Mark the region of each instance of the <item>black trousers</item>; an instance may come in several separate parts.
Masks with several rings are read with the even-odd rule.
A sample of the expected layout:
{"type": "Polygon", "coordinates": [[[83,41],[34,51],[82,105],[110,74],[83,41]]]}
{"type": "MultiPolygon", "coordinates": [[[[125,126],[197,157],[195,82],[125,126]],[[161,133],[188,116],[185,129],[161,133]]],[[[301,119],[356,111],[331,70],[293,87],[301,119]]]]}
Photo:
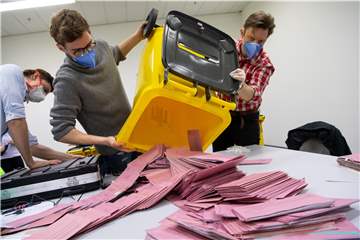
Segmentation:
{"type": "Polygon", "coordinates": [[[0,164],[1,162],[1,167],[4,171],[6,173],[19,168],[24,168],[25,166],[23,160],[21,156],[19,156],[15,157],[6,159],[1,159],[0,164]]]}
{"type": "Polygon", "coordinates": [[[121,174],[126,168],[128,163],[129,163],[140,155],[142,154],[138,152],[118,152],[118,153],[111,155],[101,155],[98,160],[100,169],[100,173],[103,177],[106,174],[111,174],[117,176],[121,174]]]}
{"type": "Polygon", "coordinates": [[[230,111],[232,119],[230,124],[223,132],[213,143],[213,152],[218,151],[225,150],[229,147],[235,145],[242,146],[246,146],[254,144],[259,144],[260,133],[259,120],[259,112],[244,113],[236,111],[230,111]]]}

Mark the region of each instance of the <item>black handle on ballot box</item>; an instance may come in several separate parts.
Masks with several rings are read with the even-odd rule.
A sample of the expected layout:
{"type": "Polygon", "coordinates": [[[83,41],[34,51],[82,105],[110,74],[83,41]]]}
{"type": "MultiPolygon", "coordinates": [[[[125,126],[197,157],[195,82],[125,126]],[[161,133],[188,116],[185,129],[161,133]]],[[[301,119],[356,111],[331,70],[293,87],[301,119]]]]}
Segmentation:
{"type": "Polygon", "coordinates": [[[148,38],[150,35],[152,31],[152,30],[155,26],[156,21],[158,13],[158,10],[154,8],[153,7],[147,16],[146,21],[147,23],[144,28],[143,32],[143,36],[146,38],[148,38]]]}

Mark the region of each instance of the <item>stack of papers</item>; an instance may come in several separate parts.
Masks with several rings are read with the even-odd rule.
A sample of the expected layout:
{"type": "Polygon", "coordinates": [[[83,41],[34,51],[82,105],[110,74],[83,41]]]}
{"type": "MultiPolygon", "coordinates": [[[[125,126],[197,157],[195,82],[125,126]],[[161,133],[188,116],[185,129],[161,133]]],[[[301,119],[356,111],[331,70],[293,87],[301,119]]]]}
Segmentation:
{"type": "Polygon", "coordinates": [[[258,220],[262,219],[266,219],[278,216],[286,215],[292,213],[302,212],[310,210],[323,208],[327,208],[331,207],[334,202],[334,200],[310,194],[302,194],[302,195],[280,199],[271,200],[261,203],[244,206],[237,207],[232,210],[236,217],[240,220],[244,222],[249,222],[258,220]]]}
{"type": "Polygon", "coordinates": [[[225,201],[234,201],[248,203],[261,202],[269,199],[276,198],[283,198],[295,195],[301,192],[307,185],[304,179],[300,179],[300,180],[290,177],[285,173],[281,171],[270,171],[272,172],[258,173],[247,175],[240,179],[227,183],[215,187],[216,191],[223,197],[225,201]]]}
{"type": "MultiPolygon", "coordinates": [[[[243,156],[238,158],[234,158],[228,161],[218,164],[214,166],[199,170],[199,169],[196,170],[192,167],[189,168],[190,174],[183,180],[181,185],[178,190],[178,194],[183,198],[187,198],[189,200],[197,200],[201,199],[215,197],[213,196],[219,197],[218,193],[215,191],[215,187],[224,183],[235,180],[239,179],[246,174],[239,171],[237,171],[236,167],[239,162],[243,160],[243,156]]],[[[171,165],[177,165],[180,161],[174,161],[170,158],[171,165]]]]}
{"type": "Polygon", "coordinates": [[[345,238],[353,239],[360,236],[360,231],[345,219],[343,212],[349,210],[349,206],[359,200],[347,199],[335,199],[323,197],[312,194],[304,194],[283,199],[277,199],[269,200],[263,203],[253,204],[219,203],[211,208],[204,209],[198,212],[193,212],[182,209],[171,215],[157,227],[148,231],[148,238],[154,240],[169,239],[163,236],[164,232],[169,231],[174,231],[174,239],[201,239],[200,236],[210,239],[250,239],[262,237],[271,237],[279,235],[279,239],[304,239],[308,239],[302,237],[309,233],[313,236],[320,233],[323,238],[313,238],[316,239],[323,239],[327,236],[334,236],[339,233],[345,238]]]}
{"type": "Polygon", "coordinates": [[[99,227],[108,222],[128,215],[134,212],[152,207],[164,198],[169,199],[182,209],[163,220],[159,227],[148,231],[147,239],[240,239],[259,237],[268,234],[291,234],[298,231],[318,231],[339,228],[344,225],[336,225],[338,221],[344,219],[342,212],[357,200],[325,198],[311,194],[304,194],[298,195],[307,185],[304,179],[295,179],[280,171],[258,173],[247,175],[236,168],[240,164],[264,164],[270,162],[270,159],[247,160],[243,155],[232,156],[204,153],[183,148],[166,149],[163,145],[158,145],[130,163],[122,174],[107,188],[101,192],[75,203],[59,205],[46,211],[10,222],[2,230],[2,235],[43,226],[48,226],[32,233],[28,239],[69,239],[99,227]]]}
{"type": "Polygon", "coordinates": [[[181,198],[182,197],[191,202],[196,202],[200,200],[207,201],[206,199],[218,198],[222,199],[220,195],[216,192],[215,187],[222,184],[236,180],[240,178],[245,175],[245,174],[236,170],[236,168],[231,168],[223,171],[218,174],[212,175],[207,178],[191,182],[181,194],[181,198]]]}

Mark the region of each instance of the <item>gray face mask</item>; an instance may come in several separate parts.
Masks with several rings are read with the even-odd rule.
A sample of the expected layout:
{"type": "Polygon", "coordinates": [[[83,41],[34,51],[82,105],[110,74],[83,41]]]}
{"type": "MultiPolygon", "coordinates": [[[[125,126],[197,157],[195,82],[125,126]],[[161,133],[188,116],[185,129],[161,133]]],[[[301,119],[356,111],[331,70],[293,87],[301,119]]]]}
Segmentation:
{"type": "Polygon", "coordinates": [[[46,94],[44,90],[43,86],[40,86],[36,88],[31,90],[28,92],[28,96],[27,99],[32,102],[40,102],[44,100],[46,96],[46,94]]]}

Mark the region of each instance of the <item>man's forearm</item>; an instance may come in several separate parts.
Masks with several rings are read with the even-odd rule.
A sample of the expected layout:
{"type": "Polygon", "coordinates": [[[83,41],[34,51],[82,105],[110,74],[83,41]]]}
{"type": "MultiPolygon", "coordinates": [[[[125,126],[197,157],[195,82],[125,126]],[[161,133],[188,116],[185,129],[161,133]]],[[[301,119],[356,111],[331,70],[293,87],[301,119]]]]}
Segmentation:
{"type": "Polygon", "coordinates": [[[74,156],[54,150],[46,146],[40,144],[36,144],[31,146],[31,151],[33,156],[43,159],[50,160],[55,160],[53,159],[60,160],[66,160],[74,158],[74,156]]]}
{"type": "Polygon", "coordinates": [[[26,164],[29,168],[33,168],[34,166],[34,160],[33,160],[29,144],[28,135],[28,129],[27,124],[25,118],[20,118],[22,119],[16,119],[10,120],[7,124],[11,138],[13,139],[14,144],[19,151],[24,160],[26,164]]]}
{"type": "Polygon", "coordinates": [[[134,33],[129,38],[122,42],[118,44],[118,47],[122,54],[125,56],[139,43],[142,39],[138,34],[134,33]]]}
{"type": "Polygon", "coordinates": [[[76,145],[91,145],[95,144],[100,145],[107,145],[106,142],[106,138],[104,137],[92,135],[87,134],[83,133],[76,129],[73,129],[60,139],[60,142],[76,145]]]}

